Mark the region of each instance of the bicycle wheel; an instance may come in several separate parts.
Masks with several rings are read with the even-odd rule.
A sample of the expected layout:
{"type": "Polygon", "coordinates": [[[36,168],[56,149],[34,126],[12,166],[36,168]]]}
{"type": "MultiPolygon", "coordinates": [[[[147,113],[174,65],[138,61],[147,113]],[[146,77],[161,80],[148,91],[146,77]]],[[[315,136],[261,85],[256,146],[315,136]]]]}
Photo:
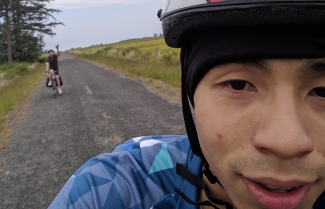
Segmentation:
{"type": "Polygon", "coordinates": [[[54,98],[56,98],[57,90],[57,86],[56,79],[53,75],[52,82],[52,86],[54,94],[54,98]]]}

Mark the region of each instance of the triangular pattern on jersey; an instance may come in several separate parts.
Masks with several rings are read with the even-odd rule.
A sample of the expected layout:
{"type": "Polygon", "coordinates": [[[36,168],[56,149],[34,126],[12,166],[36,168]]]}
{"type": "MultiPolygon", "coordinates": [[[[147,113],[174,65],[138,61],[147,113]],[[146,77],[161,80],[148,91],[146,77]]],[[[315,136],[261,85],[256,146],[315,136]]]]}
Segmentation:
{"type": "Polygon", "coordinates": [[[161,149],[157,156],[156,156],[154,161],[150,169],[149,174],[151,174],[155,172],[160,172],[158,171],[169,169],[174,167],[169,153],[167,148],[167,144],[163,144],[161,149]]]}
{"type": "Polygon", "coordinates": [[[91,173],[84,173],[76,178],[70,191],[69,196],[67,203],[67,205],[68,207],[73,204],[80,198],[91,191],[92,187],[98,187],[102,185],[106,184],[110,182],[110,180],[94,175],[91,173]]]}

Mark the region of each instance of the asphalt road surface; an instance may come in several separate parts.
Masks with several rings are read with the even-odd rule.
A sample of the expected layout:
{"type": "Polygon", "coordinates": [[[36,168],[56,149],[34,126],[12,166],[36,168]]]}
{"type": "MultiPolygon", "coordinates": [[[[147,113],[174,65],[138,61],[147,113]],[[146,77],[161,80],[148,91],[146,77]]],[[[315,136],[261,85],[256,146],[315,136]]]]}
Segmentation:
{"type": "Polygon", "coordinates": [[[63,94],[54,99],[51,88],[46,88],[44,83],[34,90],[32,99],[25,117],[17,127],[11,141],[6,145],[5,150],[0,151],[0,209],[47,208],[64,184],[74,172],[78,168],[86,161],[92,157],[105,152],[109,152],[122,142],[133,137],[146,135],[175,134],[185,134],[180,103],[170,101],[148,91],[148,86],[138,81],[126,77],[118,73],[100,68],[87,62],[75,59],[64,53],[59,63],[64,85],[62,86],[63,94]]]}

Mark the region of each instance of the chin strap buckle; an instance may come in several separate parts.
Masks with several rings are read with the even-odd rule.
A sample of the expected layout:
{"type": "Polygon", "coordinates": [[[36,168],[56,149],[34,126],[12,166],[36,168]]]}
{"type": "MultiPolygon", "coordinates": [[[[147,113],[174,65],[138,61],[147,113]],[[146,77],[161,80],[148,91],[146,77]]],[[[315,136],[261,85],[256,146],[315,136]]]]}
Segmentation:
{"type": "Polygon", "coordinates": [[[207,178],[211,184],[213,184],[218,183],[222,188],[222,186],[218,179],[213,174],[210,170],[208,165],[206,164],[204,164],[202,168],[202,172],[207,178]]]}
{"type": "MultiPolygon", "coordinates": [[[[228,203],[222,200],[215,198],[206,190],[204,182],[202,178],[191,173],[186,167],[181,164],[177,163],[176,168],[178,176],[179,175],[186,179],[189,182],[193,185],[200,189],[205,191],[204,192],[209,200],[210,201],[196,202],[190,199],[182,192],[178,189],[176,187],[175,192],[177,193],[187,202],[190,204],[194,205],[198,205],[211,206],[215,209],[220,209],[214,204],[221,205],[225,205],[227,209],[233,209],[233,207],[228,203]]],[[[216,179],[217,178],[213,175],[211,171],[210,171],[211,175],[216,179]]],[[[218,180],[215,182],[219,182],[218,180]]]]}

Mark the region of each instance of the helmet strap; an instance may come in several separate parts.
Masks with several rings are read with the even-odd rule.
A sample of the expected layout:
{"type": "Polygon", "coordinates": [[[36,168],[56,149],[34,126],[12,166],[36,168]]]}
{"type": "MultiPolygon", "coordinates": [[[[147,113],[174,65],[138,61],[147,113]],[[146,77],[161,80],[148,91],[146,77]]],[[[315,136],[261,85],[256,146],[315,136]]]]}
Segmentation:
{"type": "Polygon", "coordinates": [[[203,180],[202,177],[197,176],[193,174],[185,167],[181,164],[177,163],[176,170],[177,168],[177,174],[183,177],[189,182],[196,187],[202,190],[204,190],[205,194],[209,200],[206,201],[196,202],[187,197],[183,192],[176,188],[175,191],[177,193],[187,202],[190,204],[195,205],[199,205],[210,206],[214,208],[215,209],[220,209],[215,205],[225,205],[227,209],[233,209],[232,205],[222,200],[218,199],[214,197],[208,192],[206,188],[203,180]]]}
{"type": "Polygon", "coordinates": [[[214,175],[209,168],[209,164],[207,163],[203,165],[202,170],[203,174],[204,174],[211,184],[213,184],[218,183],[223,189],[223,187],[220,182],[217,178],[215,175],[214,177],[214,175]]]}
{"type": "MultiPolygon", "coordinates": [[[[204,165],[202,170],[204,174],[207,178],[211,184],[219,183],[222,186],[217,178],[213,174],[209,168],[209,165],[204,156],[201,149],[199,142],[195,124],[194,121],[189,103],[185,85],[186,81],[186,71],[182,65],[182,107],[184,120],[186,129],[190,143],[193,153],[199,157],[200,157],[203,162],[204,165]]],[[[182,53],[181,51],[181,55],[182,57],[182,53]]]]}

